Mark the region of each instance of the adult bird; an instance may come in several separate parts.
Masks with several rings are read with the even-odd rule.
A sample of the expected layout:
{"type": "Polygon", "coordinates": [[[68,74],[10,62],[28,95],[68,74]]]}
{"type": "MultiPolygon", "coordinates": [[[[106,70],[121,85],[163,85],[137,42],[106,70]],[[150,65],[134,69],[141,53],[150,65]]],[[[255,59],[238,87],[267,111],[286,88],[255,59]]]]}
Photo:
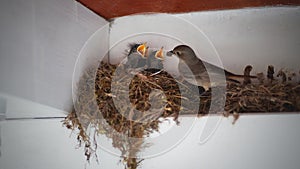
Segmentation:
{"type": "MultiPolygon", "coordinates": [[[[179,58],[178,70],[181,75],[186,81],[190,83],[198,86],[202,86],[206,91],[211,87],[219,86],[222,85],[226,85],[226,80],[231,82],[240,83],[239,79],[240,80],[244,79],[245,75],[238,75],[230,72],[224,69],[207,62],[203,61],[197,57],[195,53],[192,48],[186,45],[180,45],[175,47],[172,51],[169,51],[167,55],[170,56],[174,54],[175,55],[179,58]]],[[[247,76],[251,78],[256,78],[256,76],[247,76]]]]}

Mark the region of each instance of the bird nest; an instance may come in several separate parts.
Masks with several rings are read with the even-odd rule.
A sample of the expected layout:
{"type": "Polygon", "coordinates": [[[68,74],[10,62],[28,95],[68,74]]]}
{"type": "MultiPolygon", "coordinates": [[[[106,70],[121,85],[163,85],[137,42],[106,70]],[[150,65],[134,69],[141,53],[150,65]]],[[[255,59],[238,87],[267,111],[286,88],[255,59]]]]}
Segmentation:
{"type": "Polygon", "coordinates": [[[289,82],[286,73],[282,72],[286,75],[277,75],[282,77],[282,80],[277,80],[273,77],[274,71],[268,72],[265,78],[263,74],[259,74],[259,83],[251,83],[250,79],[245,79],[244,83],[228,83],[226,90],[226,95],[217,101],[212,100],[211,90],[205,92],[200,95],[193,90],[195,86],[177,80],[167,72],[163,71],[157,73],[157,70],[150,69],[144,70],[134,74],[132,78],[125,78],[132,75],[125,68],[120,71],[119,77],[114,80],[114,73],[119,66],[108,64],[102,62],[97,70],[96,77],[94,71],[89,69],[84,73],[79,82],[77,92],[77,97],[75,101],[75,108],[65,119],[63,123],[66,127],[73,130],[78,129],[77,139],[79,143],[79,146],[84,145],[84,149],[88,162],[93,154],[97,157],[97,135],[102,134],[112,139],[113,147],[118,148],[122,153],[125,168],[136,169],[142,160],[138,158],[138,152],[147,147],[141,138],[136,141],[129,141],[126,137],[143,138],[147,137],[152,133],[159,130],[159,124],[171,116],[178,125],[178,115],[198,114],[200,116],[210,113],[221,113],[226,116],[233,114],[236,120],[240,113],[263,112],[291,112],[300,110],[300,84],[295,82],[289,82]],[[211,111],[211,104],[223,106],[224,112],[211,111]],[[185,99],[191,102],[199,102],[196,107],[181,105],[185,99]],[[188,98],[182,96],[183,91],[191,97],[188,98]],[[222,98],[225,103],[225,108],[222,104],[222,98]],[[117,94],[113,92],[112,85],[117,94]],[[118,98],[118,103],[114,100],[118,98]],[[129,97],[129,99],[123,98],[124,97],[129,97]],[[161,104],[156,105],[157,102],[161,104]]]}

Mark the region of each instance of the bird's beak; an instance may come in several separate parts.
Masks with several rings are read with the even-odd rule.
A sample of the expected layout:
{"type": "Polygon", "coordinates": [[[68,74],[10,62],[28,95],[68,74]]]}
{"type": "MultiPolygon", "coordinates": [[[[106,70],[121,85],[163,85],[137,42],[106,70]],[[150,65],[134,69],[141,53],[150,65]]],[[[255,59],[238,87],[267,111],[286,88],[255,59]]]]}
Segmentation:
{"type": "Polygon", "coordinates": [[[166,55],[170,57],[174,54],[173,50],[169,51],[168,51],[166,55]]]}
{"type": "Polygon", "coordinates": [[[145,44],[141,44],[139,47],[138,45],[137,51],[142,57],[146,57],[147,49],[146,43],[144,43],[145,44]]]}
{"type": "Polygon", "coordinates": [[[160,47],[162,48],[155,53],[155,58],[162,60],[164,60],[163,49],[163,47],[160,47]]]}

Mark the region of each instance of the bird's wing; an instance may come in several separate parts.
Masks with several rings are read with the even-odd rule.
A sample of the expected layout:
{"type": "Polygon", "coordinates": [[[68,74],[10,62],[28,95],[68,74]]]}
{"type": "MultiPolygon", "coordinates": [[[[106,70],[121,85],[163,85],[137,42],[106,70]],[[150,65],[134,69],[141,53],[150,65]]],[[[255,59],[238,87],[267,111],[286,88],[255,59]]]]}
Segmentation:
{"type": "Polygon", "coordinates": [[[231,73],[227,71],[222,68],[219,67],[210,63],[203,61],[203,63],[206,69],[209,73],[222,75],[226,76],[224,75],[228,72],[229,73],[231,73]]]}
{"type": "Polygon", "coordinates": [[[182,76],[189,82],[195,85],[206,86],[215,86],[222,85],[226,84],[226,72],[221,68],[206,62],[201,62],[201,61],[196,64],[194,64],[188,68],[186,64],[182,63],[179,64],[179,69],[182,76]]]}
{"type": "Polygon", "coordinates": [[[184,62],[179,61],[178,68],[181,75],[185,80],[192,84],[199,86],[199,85],[202,86],[208,83],[209,83],[209,77],[207,73],[203,67],[203,65],[201,64],[195,64],[191,66],[189,66],[184,62]]]}
{"type": "Polygon", "coordinates": [[[220,81],[225,81],[225,79],[231,81],[231,82],[240,83],[241,78],[245,78],[244,77],[243,75],[237,75],[226,70],[215,65],[203,61],[203,63],[208,71],[210,76],[211,81],[217,81],[222,82],[220,81]]]}
{"type": "MultiPolygon", "coordinates": [[[[225,75],[228,79],[229,76],[229,78],[233,78],[237,79],[244,78],[244,75],[235,74],[231,72],[217,66],[210,63],[206,62],[203,61],[203,63],[208,71],[214,73],[225,75]]],[[[251,78],[256,78],[256,76],[248,76],[251,78]]]]}

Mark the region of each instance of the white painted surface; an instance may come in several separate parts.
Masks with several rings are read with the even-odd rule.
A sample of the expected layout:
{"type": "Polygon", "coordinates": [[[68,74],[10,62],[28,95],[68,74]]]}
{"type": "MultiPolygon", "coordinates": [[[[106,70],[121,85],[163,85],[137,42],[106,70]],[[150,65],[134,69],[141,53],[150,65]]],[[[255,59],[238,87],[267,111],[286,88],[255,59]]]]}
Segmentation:
{"type": "MultiPolygon", "coordinates": [[[[77,149],[76,134],[71,135],[71,131],[62,127],[60,120],[25,120],[23,121],[6,121],[0,122],[1,136],[1,141],[0,152],[1,150],[0,165],[0,169],[65,169],[84,169],[85,165],[86,165],[83,148],[77,149]]],[[[101,154],[101,164],[105,164],[109,168],[113,165],[117,165],[118,159],[108,154],[103,155],[101,154]]],[[[91,167],[96,169],[100,166],[93,160],[91,167]]]]}
{"type": "MultiPolygon", "coordinates": [[[[144,16],[142,15],[136,15],[117,18],[112,25],[110,37],[110,46],[115,48],[111,52],[115,57],[119,57],[119,53],[123,51],[128,42],[140,42],[147,41],[150,47],[157,47],[164,46],[166,50],[174,48],[176,45],[185,43],[191,46],[198,53],[198,57],[215,64],[219,65],[223,64],[225,68],[236,73],[242,73],[245,66],[249,64],[253,65],[253,73],[265,72],[269,64],[274,65],[276,70],[283,68],[292,69],[298,73],[300,60],[299,54],[300,52],[300,7],[274,7],[272,8],[244,9],[237,10],[198,12],[186,14],[170,15],[161,14],[144,16]],[[209,43],[208,39],[210,40],[219,55],[219,60],[211,44],[209,43]],[[150,32],[155,35],[152,36],[146,35],[137,36],[140,34],[150,32]],[[170,38],[166,38],[160,34],[168,35],[170,38]],[[125,38],[124,43],[117,43],[125,38]],[[172,38],[180,40],[178,42],[172,38]],[[202,30],[204,35],[200,34],[202,30]]],[[[168,70],[176,69],[174,65],[175,59],[166,58],[167,65],[166,66],[168,70]]]]}
{"type": "Polygon", "coordinates": [[[242,116],[240,120],[234,125],[231,124],[231,119],[224,119],[215,133],[205,144],[199,145],[198,143],[199,133],[204,125],[204,119],[197,120],[195,127],[183,143],[171,151],[159,157],[144,161],[142,169],[170,168],[185,169],[183,168],[196,169],[202,168],[209,169],[237,169],[241,168],[246,169],[260,168],[269,169],[280,169],[282,168],[295,169],[299,168],[300,164],[299,160],[300,150],[299,143],[300,139],[300,135],[298,131],[300,124],[299,126],[300,115],[260,115],[242,116]]]}
{"type": "Polygon", "coordinates": [[[277,71],[281,68],[293,69],[298,73],[300,69],[299,65],[300,59],[300,7],[276,7],[274,8],[244,9],[240,10],[235,10],[223,12],[215,12],[199,13],[184,15],[179,15],[194,24],[206,33],[215,46],[225,67],[236,72],[242,72],[245,65],[249,64],[253,65],[253,72],[257,72],[266,71],[268,65],[273,64],[277,71]]]}
{"type": "Polygon", "coordinates": [[[0,94],[0,103],[3,105],[0,105],[0,119],[1,121],[1,116],[2,114],[2,118],[8,118],[6,119],[17,118],[34,118],[55,117],[65,117],[68,112],[45,105],[25,99],[22,99],[22,98],[9,95],[0,94]]]}
{"type": "MultiPolygon", "coordinates": [[[[213,169],[237,169],[241,168],[246,169],[260,168],[269,169],[298,169],[300,165],[299,157],[300,155],[300,135],[299,131],[300,125],[300,114],[290,115],[260,115],[242,116],[235,125],[231,125],[232,119],[223,118],[217,130],[211,138],[205,144],[198,144],[201,130],[207,117],[203,118],[197,119],[194,128],[188,135],[183,142],[168,152],[157,156],[153,158],[144,160],[141,165],[141,169],[153,169],[170,168],[183,169],[187,168],[192,169],[206,168],[213,169]]],[[[61,127],[60,120],[28,120],[24,121],[8,121],[0,122],[1,128],[1,146],[0,169],[37,169],[41,168],[46,169],[60,169],[65,168],[84,169],[85,160],[83,154],[83,149],[75,149],[76,145],[76,137],[74,133],[70,138],[70,131],[61,127]]],[[[124,169],[118,157],[101,150],[98,153],[100,164],[97,164],[93,159],[90,165],[86,165],[88,169],[105,169],[109,168],[124,169]]],[[[192,122],[192,118],[187,119],[192,122]]],[[[102,140],[99,140],[100,145],[102,140]]]]}
{"type": "MultiPolygon", "coordinates": [[[[1,95],[0,113],[5,112],[14,112],[14,117],[33,116],[40,115],[43,110],[50,116],[54,115],[45,105],[66,110],[71,102],[71,79],[76,59],[85,42],[94,32],[107,23],[72,0],[58,1],[31,1],[3,1],[0,8],[1,21],[0,62],[0,92],[6,93],[17,96],[18,103],[9,104],[9,99],[1,95]],[[37,106],[35,102],[46,104],[37,106]],[[18,107],[23,105],[26,109],[18,107]],[[20,110],[27,110],[19,113],[20,110]]],[[[247,9],[240,10],[205,12],[175,15],[136,16],[117,18],[112,25],[109,42],[113,59],[119,57],[124,50],[127,43],[137,41],[148,41],[151,46],[157,48],[163,46],[167,49],[171,49],[182,41],[189,44],[196,49],[200,57],[217,64],[223,63],[225,67],[238,73],[247,64],[254,65],[254,71],[264,71],[267,64],[273,64],[277,67],[285,67],[297,69],[299,65],[300,35],[299,7],[287,8],[277,8],[247,9]],[[182,24],[187,22],[175,17],[184,18],[203,30],[214,45],[220,55],[220,59],[214,58],[216,54],[206,37],[202,35],[192,33],[197,28],[178,24],[178,19],[182,24]],[[145,35],[133,36],[134,34],[148,32],[146,40],[145,35]],[[132,37],[126,40],[118,42],[128,36],[132,37]],[[161,34],[168,34],[162,38],[161,34]]],[[[206,143],[199,145],[199,132],[204,126],[205,118],[198,119],[192,131],[184,141],[169,152],[142,162],[141,168],[146,169],[175,168],[181,169],[186,168],[194,169],[203,168],[215,169],[224,168],[247,168],[298,169],[300,165],[299,159],[300,151],[299,114],[292,115],[260,115],[242,116],[235,125],[231,125],[232,119],[224,119],[215,133],[206,143]]],[[[85,161],[82,149],[76,150],[76,136],[69,137],[70,131],[61,127],[60,120],[22,120],[17,121],[0,121],[0,169],[57,169],[66,168],[83,169],[85,161]]],[[[107,34],[99,32],[89,39],[90,43],[81,54],[86,56],[97,57],[97,52],[104,52],[108,46],[108,27],[107,34]],[[101,34],[105,37],[97,42],[97,38],[101,34]],[[96,48],[100,43],[102,48],[96,48]]],[[[124,168],[119,162],[119,158],[101,150],[98,154],[100,162],[99,166],[94,161],[86,168],[124,168]]],[[[79,58],[78,72],[86,67],[90,62],[84,58],[79,58]]],[[[174,65],[169,64],[168,69],[174,69],[174,65]]],[[[173,59],[167,58],[168,63],[173,59]]],[[[214,119],[219,117],[210,117],[214,119]]]]}
{"type": "MultiPolygon", "coordinates": [[[[72,77],[76,60],[84,44],[93,33],[108,23],[105,20],[90,11],[77,2],[72,0],[31,0],[27,1],[15,0],[7,0],[1,1],[0,12],[0,34],[1,38],[0,45],[0,93],[18,97],[66,111],[70,111],[72,103],[72,77]]],[[[100,48],[108,48],[108,27],[103,30],[107,33],[100,40],[102,43],[100,48]]],[[[39,112],[38,112],[34,112],[37,117],[39,112]]]]}

